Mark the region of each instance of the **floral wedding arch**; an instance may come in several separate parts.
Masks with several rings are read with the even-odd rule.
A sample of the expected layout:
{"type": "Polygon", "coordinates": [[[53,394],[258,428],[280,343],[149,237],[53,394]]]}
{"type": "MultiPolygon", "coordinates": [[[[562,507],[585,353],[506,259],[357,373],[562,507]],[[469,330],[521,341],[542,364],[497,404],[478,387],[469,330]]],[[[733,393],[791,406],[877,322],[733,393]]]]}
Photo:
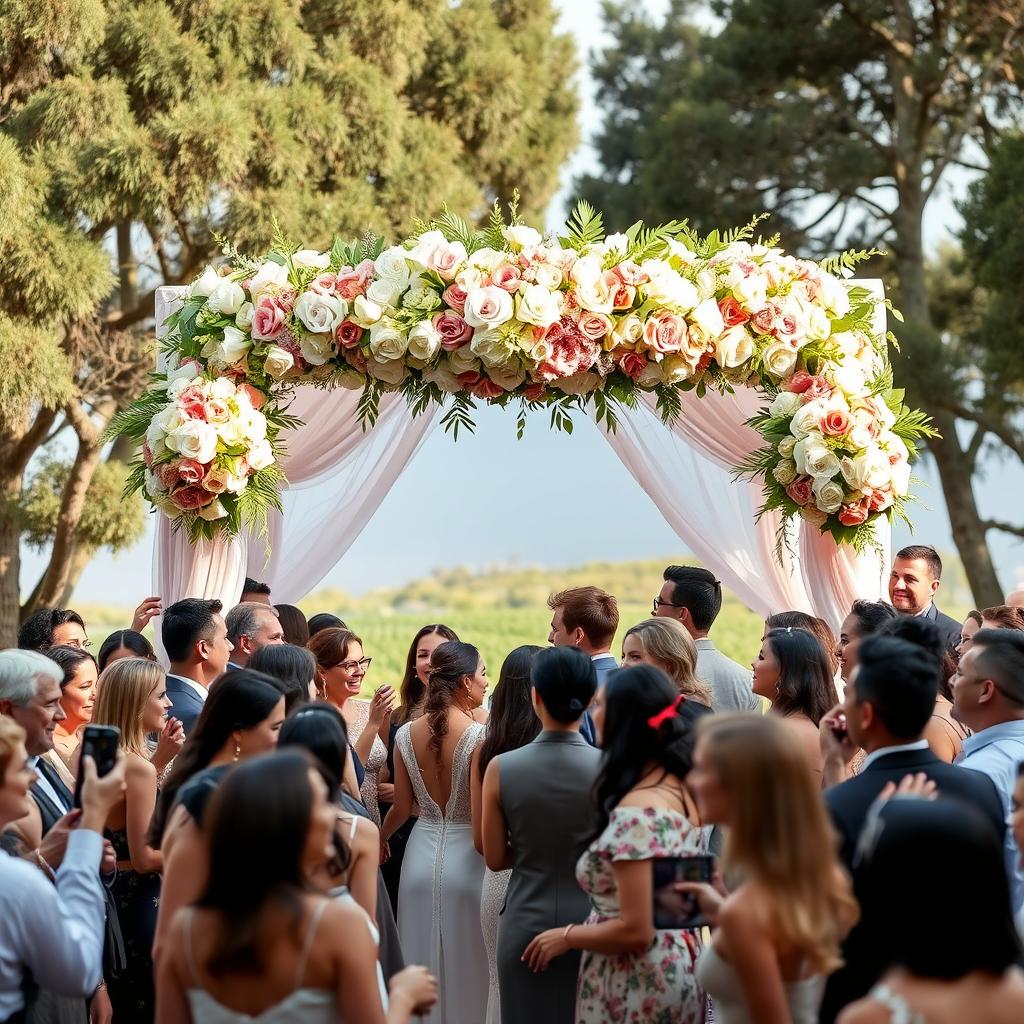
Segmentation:
{"type": "Polygon", "coordinates": [[[795,519],[859,553],[876,546],[876,525],[905,515],[916,441],[931,431],[924,415],[905,406],[902,391],[894,389],[881,306],[889,303],[849,276],[867,252],[848,252],[820,264],[786,255],[773,239],[754,238],[756,223],[725,235],[697,236],[679,221],[649,229],[639,222],[623,234],[604,235],[600,215],[581,202],[560,237],[548,237],[494,208],[487,229],[474,231],[448,211],[399,246],[368,236],[355,244],[337,240],[329,252],[301,249],[278,236],[266,258],[251,260],[228,246],[226,266],[207,269],[185,292],[183,304],[165,321],[160,364],[146,392],[111,424],[110,434],[130,436],[142,446],[126,489],[141,492],[193,544],[265,530],[269,514],[281,509],[286,434],[300,424],[292,405],[301,385],[357,392],[354,414],[363,431],[372,431],[383,403],[400,394],[415,417],[439,409],[441,423],[455,436],[471,428],[476,403],[515,407],[520,435],[530,410],[547,410],[554,428],[572,431],[572,413],[585,410],[614,435],[621,418],[646,405],[671,427],[695,397],[752,390],[760,401],[748,422],[761,438],[732,468],[760,484],[763,499],[757,515],[773,515],[781,525],[795,519]]]}

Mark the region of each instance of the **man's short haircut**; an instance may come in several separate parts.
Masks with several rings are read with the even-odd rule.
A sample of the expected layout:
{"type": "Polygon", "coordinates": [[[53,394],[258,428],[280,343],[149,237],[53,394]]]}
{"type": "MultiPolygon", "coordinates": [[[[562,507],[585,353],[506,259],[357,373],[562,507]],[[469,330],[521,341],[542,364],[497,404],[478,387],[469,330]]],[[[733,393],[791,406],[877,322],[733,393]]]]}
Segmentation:
{"type": "Polygon", "coordinates": [[[247,594],[259,594],[268,596],[272,593],[270,586],[264,582],[259,581],[246,576],[242,590],[242,598],[247,594]]]}
{"type": "Polygon", "coordinates": [[[265,612],[276,617],[276,612],[273,607],[262,603],[252,602],[244,602],[233,607],[227,614],[225,618],[228,639],[236,648],[241,635],[252,636],[257,628],[259,615],[265,612]]]}
{"type": "Polygon", "coordinates": [[[59,665],[39,652],[19,649],[0,650],[0,700],[10,701],[15,707],[25,707],[34,700],[38,692],[40,677],[48,679],[52,682],[59,684],[63,681],[64,673],[59,665]]]}
{"type": "Polygon", "coordinates": [[[852,683],[858,703],[870,703],[877,717],[893,738],[903,742],[917,742],[933,713],[937,696],[940,665],[938,658],[921,646],[896,637],[873,635],[864,639],[858,649],[858,667],[852,683]]]}
{"type": "Polygon", "coordinates": [[[553,610],[561,609],[563,626],[570,631],[580,628],[589,643],[595,647],[609,647],[613,640],[620,621],[616,598],[593,585],[565,590],[551,595],[548,600],[548,607],[553,610]]]}
{"type": "Polygon", "coordinates": [[[210,599],[187,598],[173,604],[165,610],[162,621],[161,632],[162,641],[168,658],[172,662],[183,662],[189,657],[196,643],[201,639],[207,639],[213,624],[213,616],[221,612],[222,604],[219,600],[210,599]]]}
{"type": "Polygon", "coordinates": [[[907,560],[921,560],[925,561],[934,580],[940,580],[942,573],[942,561],[935,548],[929,545],[909,545],[897,552],[896,558],[907,560]]]}
{"type": "Polygon", "coordinates": [[[977,652],[974,661],[975,670],[979,678],[992,680],[1003,697],[1016,707],[1024,708],[1024,632],[1016,629],[983,629],[974,634],[972,650],[977,652]]]}
{"type": "Polygon", "coordinates": [[[701,631],[709,631],[721,610],[723,598],[721,584],[710,571],[697,567],[672,565],[666,568],[663,575],[664,581],[674,583],[671,600],[672,604],[689,610],[694,627],[701,631]]]}
{"type": "Polygon", "coordinates": [[[85,624],[81,616],[72,609],[44,608],[36,611],[22,624],[18,632],[17,645],[20,649],[42,652],[53,646],[53,633],[57,626],[70,622],[78,624],[85,631],[85,624]]]}

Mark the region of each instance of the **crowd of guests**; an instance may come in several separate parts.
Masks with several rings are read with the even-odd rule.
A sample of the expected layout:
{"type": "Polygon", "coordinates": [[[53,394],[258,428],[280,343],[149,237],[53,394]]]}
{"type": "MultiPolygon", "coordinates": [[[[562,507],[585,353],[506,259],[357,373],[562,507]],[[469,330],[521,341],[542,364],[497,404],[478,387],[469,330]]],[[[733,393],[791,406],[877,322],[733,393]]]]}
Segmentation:
{"type": "Polygon", "coordinates": [[[440,1024],[743,1024],[873,1023],[1024,1020],[1019,924],[1024,918],[1024,615],[1016,594],[957,623],[936,608],[942,563],[932,548],[914,544],[895,557],[886,601],[856,600],[835,634],[827,622],[796,610],[771,614],[749,670],[726,657],[711,640],[723,593],[712,572],[691,566],[667,567],[649,618],[621,632],[616,598],[593,586],[552,594],[549,642],[509,651],[494,683],[477,647],[440,622],[423,626],[411,640],[402,680],[362,696],[373,653],[339,617],[271,603],[270,587],[252,580],[226,615],[217,600],[143,601],[130,628],[111,634],[93,658],[85,621],[71,609],[41,609],[22,625],[18,648],[0,653],[0,1021],[108,1024],[333,1021],[374,1024],[421,1018],[440,1024]],[[116,765],[102,776],[82,743],[89,725],[116,728],[116,765]],[[157,615],[165,669],[141,630],[157,615]]]}

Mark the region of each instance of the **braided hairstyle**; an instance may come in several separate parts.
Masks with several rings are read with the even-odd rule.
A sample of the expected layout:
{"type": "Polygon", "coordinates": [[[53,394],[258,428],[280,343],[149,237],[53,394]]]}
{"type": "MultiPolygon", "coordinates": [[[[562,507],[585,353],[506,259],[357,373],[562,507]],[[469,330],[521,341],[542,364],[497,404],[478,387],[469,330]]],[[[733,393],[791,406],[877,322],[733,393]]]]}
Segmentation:
{"type": "Polygon", "coordinates": [[[476,674],[480,663],[480,654],[475,646],[459,641],[449,641],[438,646],[432,654],[424,713],[430,733],[428,749],[434,752],[436,759],[440,761],[443,740],[448,731],[448,711],[456,703],[463,679],[476,674]]]}

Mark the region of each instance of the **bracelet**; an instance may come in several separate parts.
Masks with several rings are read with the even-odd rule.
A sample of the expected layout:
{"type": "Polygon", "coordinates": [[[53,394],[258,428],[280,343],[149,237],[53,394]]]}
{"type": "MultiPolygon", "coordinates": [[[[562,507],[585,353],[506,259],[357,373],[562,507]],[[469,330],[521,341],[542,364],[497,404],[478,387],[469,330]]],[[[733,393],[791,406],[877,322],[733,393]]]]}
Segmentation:
{"type": "Polygon", "coordinates": [[[55,873],[51,866],[48,864],[38,848],[33,851],[35,860],[40,868],[47,876],[51,881],[55,881],[55,873]]]}
{"type": "Polygon", "coordinates": [[[568,942],[569,934],[572,928],[576,926],[575,922],[567,925],[563,932],[563,940],[568,942]]]}
{"type": "Polygon", "coordinates": [[[105,980],[101,978],[101,979],[95,991],[98,992],[107,990],[107,984],[105,980]]]}

